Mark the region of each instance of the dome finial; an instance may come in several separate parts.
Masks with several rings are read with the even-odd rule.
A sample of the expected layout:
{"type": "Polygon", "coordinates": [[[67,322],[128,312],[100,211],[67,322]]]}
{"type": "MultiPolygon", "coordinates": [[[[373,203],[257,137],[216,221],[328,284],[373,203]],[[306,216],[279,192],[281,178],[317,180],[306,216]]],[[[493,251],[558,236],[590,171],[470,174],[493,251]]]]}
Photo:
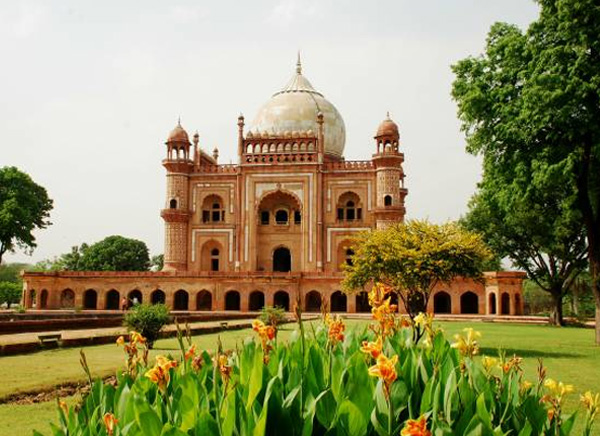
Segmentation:
{"type": "Polygon", "coordinates": [[[387,111],[386,116],[388,120],[392,119],[390,118],[390,114],[389,111],[387,111]]]}
{"type": "Polygon", "coordinates": [[[296,71],[298,75],[302,74],[302,68],[301,61],[300,50],[298,50],[297,57],[296,71]]]}
{"type": "Polygon", "coordinates": [[[178,126],[182,127],[181,126],[181,118],[182,117],[178,116],[178,126]]]}

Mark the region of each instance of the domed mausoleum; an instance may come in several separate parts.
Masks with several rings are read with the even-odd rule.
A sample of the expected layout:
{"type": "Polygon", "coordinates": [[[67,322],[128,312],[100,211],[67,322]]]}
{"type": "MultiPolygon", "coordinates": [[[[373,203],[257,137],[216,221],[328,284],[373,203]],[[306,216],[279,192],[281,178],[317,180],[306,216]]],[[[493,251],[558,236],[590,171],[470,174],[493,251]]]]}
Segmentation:
{"type": "MultiPolygon", "coordinates": [[[[166,199],[160,214],[165,224],[164,269],[159,272],[80,272],[28,273],[24,275],[24,302],[27,308],[52,309],[70,307],[89,309],[118,310],[121,300],[154,303],[163,302],[174,310],[194,310],[259,311],[264,305],[284,307],[288,311],[296,301],[308,312],[318,312],[324,303],[334,312],[370,312],[366,292],[346,296],[340,289],[343,265],[352,262],[354,238],[358,233],[404,221],[405,214],[404,158],[398,125],[388,115],[374,130],[371,156],[359,161],[347,161],[343,157],[346,135],[343,118],[334,105],[304,77],[299,58],[295,72],[289,82],[266,101],[248,126],[242,115],[237,118],[237,145],[238,163],[220,164],[218,150],[202,146],[198,132],[190,138],[180,121],[167,136],[162,164],[166,171],[166,199]]],[[[430,301],[429,311],[438,313],[489,314],[520,314],[522,310],[521,286],[523,277],[522,273],[486,272],[485,283],[457,279],[452,284],[439,284],[430,301]]]]}

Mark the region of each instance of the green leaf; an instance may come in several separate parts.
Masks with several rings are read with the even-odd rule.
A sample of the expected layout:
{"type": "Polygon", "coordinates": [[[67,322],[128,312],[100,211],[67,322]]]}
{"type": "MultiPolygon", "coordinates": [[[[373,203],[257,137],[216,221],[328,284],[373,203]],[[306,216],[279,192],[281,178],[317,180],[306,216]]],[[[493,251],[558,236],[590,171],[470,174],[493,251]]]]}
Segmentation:
{"type": "Polygon", "coordinates": [[[155,411],[150,408],[146,400],[137,396],[134,399],[134,407],[136,423],[142,431],[145,436],[159,436],[162,431],[163,425],[155,411]]]}
{"type": "Polygon", "coordinates": [[[338,409],[338,419],[342,427],[349,436],[362,436],[366,434],[368,422],[365,418],[361,410],[353,403],[349,400],[345,400],[340,405],[338,409]]]}

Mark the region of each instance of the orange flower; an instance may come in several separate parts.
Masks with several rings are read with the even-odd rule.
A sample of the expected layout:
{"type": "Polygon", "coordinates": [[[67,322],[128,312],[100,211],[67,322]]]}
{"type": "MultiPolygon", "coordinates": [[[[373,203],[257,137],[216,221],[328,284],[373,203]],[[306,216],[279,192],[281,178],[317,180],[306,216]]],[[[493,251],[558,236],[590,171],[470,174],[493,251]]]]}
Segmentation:
{"type": "Polygon", "coordinates": [[[184,356],[184,358],[186,361],[193,358],[196,354],[196,345],[194,344],[189,347],[184,356]]]}
{"type": "Polygon", "coordinates": [[[161,355],[157,355],[159,356],[156,356],[156,365],[161,367],[167,371],[171,368],[174,368],[178,366],[178,362],[175,360],[170,360],[165,357],[161,355]]]}
{"type": "Polygon", "coordinates": [[[383,354],[379,354],[375,365],[369,368],[368,373],[372,376],[381,378],[384,381],[388,388],[397,378],[397,374],[395,368],[395,366],[398,361],[398,356],[396,355],[389,359],[383,354]]]}
{"type": "Polygon", "coordinates": [[[381,353],[382,351],[382,341],[381,337],[378,337],[376,341],[374,342],[363,341],[362,344],[361,351],[365,353],[369,354],[376,360],[381,353]]]}
{"type": "Polygon", "coordinates": [[[260,320],[257,319],[252,322],[252,328],[255,332],[259,333],[260,329],[265,327],[265,324],[260,320]]]}
{"type": "Polygon", "coordinates": [[[146,338],[143,337],[140,333],[133,331],[130,334],[130,342],[133,344],[139,343],[141,344],[146,343],[146,338]]]}
{"type": "Polygon", "coordinates": [[[105,426],[107,430],[108,435],[111,436],[113,435],[115,427],[118,422],[114,415],[110,413],[106,413],[103,417],[103,421],[105,426]]]}
{"type": "Polygon", "coordinates": [[[60,408],[67,417],[68,415],[68,407],[65,401],[59,399],[58,404],[60,408]]]}
{"type": "Polygon", "coordinates": [[[272,326],[270,325],[265,328],[266,337],[270,340],[272,340],[275,338],[276,332],[275,328],[272,326]]]}
{"type": "Polygon", "coordinates": [[[160,390],[164,391],[165,390],[169,380],[169,372],[159,365],[156,365],[145,373],[145,376],[150,379],[153,383],[157,384],[160,390]]]}
{"type": "Polygon", "coordinates": [[[427,421],[426,417],[422,415],[416,420],[409,419],[406,423],[404,427],[401,432],[401,436],[431,436],[431,432],[427,428],[427,421]]]}
{"type": "Polygon", "coordinates": [[[116,340],[116,344],[119,346],[124,346],[125,342],[125,340],[123,336],[118,336],[120,337],[116,340]]]}
{"type": "Polygon", "coordinates": [[[338,315],[334,318],[329,320],[329,326],[328,337],[333,347],[339,342],[344,341],[344,336],[343,332],[345,331],[345,325],[342,319],[338,315]]]}

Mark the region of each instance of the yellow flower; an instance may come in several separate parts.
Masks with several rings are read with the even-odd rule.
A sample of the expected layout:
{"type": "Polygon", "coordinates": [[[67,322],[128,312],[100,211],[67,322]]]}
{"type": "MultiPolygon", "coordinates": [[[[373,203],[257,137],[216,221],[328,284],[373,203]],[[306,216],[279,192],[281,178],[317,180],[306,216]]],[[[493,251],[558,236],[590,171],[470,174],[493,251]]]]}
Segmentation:
{"type": "Polygon", "coordinates": [[[123,336],[118,336],[120,337],[116,340],[116,344],[119,346],[124,346],[125,342],[125,340],[123,336]]]}
{"type": "Polygon", "coordinates": [[[59,399],[58,404],[60,408],[67,417],[68,414],[68,407],[65,401],[59,399]]]}
{"type": "Polygon", "coordinates": [[[544,382],[544,386],[548,389],[549,393],[555,397],[560,401],[564,396],[574,391],[574,386],[569,384],[565,384],[562,382],[557,382],[552,379],[548,379],[544,382]]]}
{"type": "Polygon", "coordinates": [[[484,367],[487,372],[490,372],[492,368],[496,366],[498,362],[496,358],[489,357],[485,355],[482,359],[482,363],[484,367]]]}
{"type": "Polygon", "coordinates": [[[362,345],[361,350],[364,353],[371,354],[372,358],[377,359],[380,354],[381,354],[382,350],[382,340],[379,336],[375,342],[362,341],[362,345]]]}
{"type": "Polygon", "coordinates": [[[223,354],[220,354],[217,361],[219,366],[219,370],[222,376],[227,380],[228,380],[231,374],[231,370],[232,370],[231,366],[228,365],[228,359],[227,355],[223,354]]]}
{"type": "Polygon", "coordinates": [[[162,355],[158,355],[157,357],[156,355],[156,365],[161,367],[166,371],[167,371],[171,368],[177,367],[178,363],[178,362],[174,360],[170,360],[162,355]]]}
{"type": "Polygon", "coordinates": [[[106,413],[103,417],[103,421],[105,426],[107,430],[108,436],[112,436],[114,432],[115,427],[118,422],[114,415],[110,413],[106,413]]]}
{"type": "Polygon", "coordinates": [[[523,392],[525,392],[529,390],[533,385],[532,383],[526,380],[520,383],[520,387],[523,392]]]}
{"type": "Polygon", "coordinates": [[[376,307],[382,304],[387,294],[388,294],[393,290],[389,287],[381,283],[376,283],[371,289],[368,295],[368,299],[369,303],[372,307],[376,307]]]}
{"type": "Polygon", "coordinates": [[[130,341],[132,344],[136,344],[138,343],[142,344],[146,342],[146,338],[143,337],[140,333],[133,331],[130,334],[130,341]]]}
{"type": "Polygon", "coordinates": [[[265,324],[260,320],[257,319],[252,322],[252,329],[256,332],[260,332],[258,331],[262,328],[264,328],[265,324]]]}
{"type": "Polygon", "coordinates": [[[598,393],[594,396],[591,391],[586,391],[580,398],[581,402],[587,410],[590,416],[590,420],[593,420],[600,410],[600,393],[598,393]]]}
{"type": "Polygon", "coordinates": [[[427,320],[427,315],[422,312],[421,312],[416,316],[414,318],[414,322],[415,326],[420,327],[425,327],[427,323],[428,319],[427,320]]]}
{"type": "Polygon", "coordinates": [[[155,365],[154,367],[149,370],[145,373],[145,377],[149,378],[153,383],[157,384],[160,390],[163,391],[165,390],[169,380],[169,372],[159,365],[155,365]]]}
{"type": "Polygon", "coordinates": [[[398,356],[396,355],[391,358],[387,358],[384,354],[380,354],[377,358],[376,364],[368,369],[368,375],[381,378],[388,387],[396,380],[397,376],[395,366],[398,361],[398,356]]]}
{"type": "Polygon", "coordinates": [[[421,416],[416,420],[409,419],[406,423],[404,427],[401,432],[401,436],[431,436],[431,432],[427,428],[427,420],[425,416],[421,416]]]}
{"type": "Polygon", "coordinates": [[[452,345],[451,343],[452,348],[457,348],[462,355],[466,356],[471,358],[479,352],[479,347],[476,339],[481,337],[481,333],[478,332],[471,328],[466,328],[462,331],[466,332],[466,336],[464,336],[457,334],[454,337],[456,341],[452,345]]]}

